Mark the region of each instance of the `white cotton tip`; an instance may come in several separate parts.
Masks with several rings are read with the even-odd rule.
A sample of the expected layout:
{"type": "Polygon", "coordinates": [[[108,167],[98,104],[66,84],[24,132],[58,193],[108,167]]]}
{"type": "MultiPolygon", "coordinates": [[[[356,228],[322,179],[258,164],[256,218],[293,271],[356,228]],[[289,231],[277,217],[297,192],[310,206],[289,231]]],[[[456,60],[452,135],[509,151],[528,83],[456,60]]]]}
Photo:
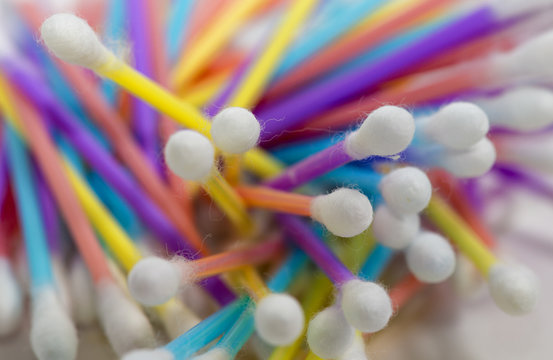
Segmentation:
{"type": "Polygon", "coordinates": [[[199,323],[201,319],[192,312],[187,306],[177,299],[172,299],[165,303],[164,304],[164,310],[161,314],[161,318],[164,328],[171,339],[174,339],[181,335],[199,323]]]}
{"type": "Polygon", "coordinates": [[[474,104],[466,102],[455,102],[442,107],[438,112],[427,118],[420,120],[417,124],[425,136],[442,145],[448,148],[455,149],[466,149],[472,146],[484,138],[489,129],[489,121],[487,115],[481,108],[474,104]]]}
{"type": "Polygon", "coordinates": [[[365,349],[365,344],[363,338],[360,334],[356,334],[353,342],[343,354],[336,359],[339,360],[368,360],[365,349]]]}
{"type": "Polygon", "coordinates": [[[397,154],[405,150],[412,140],[415,132],[415,123],[411,114],[406,110],[402,108],[394,106],[384,106],[377,109],[367,116],[365,120],[357,130],[349,134],[346,139],[346,151],[353,159],[363,159],[373,155],[382,156],[388,156],[397,154]]]}
{"type": "Polygon", "coordinates": [[[444,281],[452,275],[455,269],[456,262],[455,253],[451,245],[445,238],[438,234],[431,232],[421,232],[414,238],[412,242],[407,248],[405,253],[407,265],[410,270],[416,278],[422,282],[429,283],[438,283],[444,281]]]}
{"type": "Polygon", "coordinates": [[[95,291],[91,276],[86,266],[80,257],[75,257],[71,264],[69,275],[69,285],[71,296],[73,300],[73,317],[78,325],[86,326],[92,324],[96,317],[95,291]]]}
{"type": "Polygon", "coordinates": [[[135,350],[124,355],[120,360],[175,360],[174,354],[169,351],[163,348],[158,348],[156,349],[147,349],[135,350]]]}
{"type": "Polygon", "coordinates": [[[342,308],[345,316],[350,325],[362,332],[376,332],[384,328],[388,323],[393,311],[391,299],[383,287],[375,283],[358,280],[352,280],[343,285],[341,290],[342,294],[342,308]]]}
{"type": "Polygon", "coordinates": [[[201,181],[207,178],[211,171],[214,165],[215,150],[209,139],[195,131],[189,130],[181,130],[171,135],[165,146],[164,153],[166,163],[173,173],[185,180],[197,181],[201,181]]]}
{"type": "Polygon", "coordinates": [[[471,178],[481,176],[490,170],[494,164],[496,159],[496,152],[493,144],[489,139],[485,138],[467,150],[459,151],[450,150],[443,153],[439,161],[439,165],[457,177],[464,178],[471,178]]]}
{"type": "Polygon", "coordinates": [[[149,321],[140,308],[128,298],[118,285],[110,281],[106,281],[97,285],[96,289],[97,293],[98,314],[103,328],[110,343],[116,353],[120,355],[132,350],[150,347],[155,344],[155,338],[153,330],[149,321]]]}
{"type": "Polygon", "coordinates": [[[348,188],[339,188],[331,193],[315,197],[311,203],[311,212],[312,218],[321,223],[331,232],[337,236],[346,237],[351,237],[359,234],[369,227],[373,218],[373,211],[371,203],[365,195],[356,190],[348,188]]]}
{"type": "Polygon", "coordinates": [[[51,16],[43,22],[40,30],[42,39],[51,52],[64,61],[92,69],[96,69],[107,63],[113,55],[101,42],[97,35],[86,21],[72,14],[64,13],[60,13],[51,16]]]}
{"type": "Polygon", "coordinates": [[[553,31],[550,30],[532,38],[516,48],[512,51],[502,56],[497,56],[492,68],[500,73],[500,76],[507,77],[515,77],[515,76],[536,78],[541,81],[541,77],[549,76],[553,75],[553,70],[551,66],[550,60],[553,56],[553,31]]]}
{"type": "Polygon", "coordinates": [[[231,360],[233,357],[224,349],[220,347],[215,347],[206,352],[206,353],[193,357],[192,360],[231,360]]]}
{"type": "Polygon", "coordinates": [[[69,316],[59,301],[55,290],[50,287],[45,287],[33,293],[32,298],[32,313],[30,338],[32,349],[39,360],[75,360],[77,353],[77,347],[78,341],[76,329],[69,316]]]}
{"type": "Polygon", "coordinates": [[[499,308],[508,314],[513,315],[522,315],[530,313],[535,307],[539,293],[538,281],[534,273],[525,267],[502,264],[495,264],[490,270],[488,278],[489,287],[492,297],[499,308]]]}
{"type": "Polygon", "coordinates": [[[23,302],[21,290],[15,276],[10,263],[8,259],[0,257],[0,337],[2,337],[10,334],[17,328],[21,321],[23,310],[23,302]]]}
{"type": "Polygon", "coordinates": [[[343,354],[353,342],[355,332],[351,325],[347,322],[341,309],[336,306],[331,306],[318,313],[309,323],[307,334],[307,341],[310,348],[316,355],[324,359],[334,359],[343,354]]]}
{"type": "Polygon", "coordinates": [[[524,86],[513,89],[493,98],[477,100],[478,105],[486,112],[491,123],[495,125],[523,132],[530,132],[539,130],[553,124],[553,92],[549,89],[538,87],[524,86]]]}
{"type": "Polygon", "coordinates": [[[156,306],[164,303],[174,296],[178,291],[181,277],[179,269],[175,264],[167,260],[157,257],[148,257],[139,261],[131,270],[128,276],[128,287],[133,297],[139,302],[147,306],[156,306]]]}
{"type": "Polygon", "coordinates": [[[256,307],[254,317],[256,330],[261,339],[267,343],[274,346],[283,346],[288,345],[295,341],[302,333],[305,319],[303,311],[298,301],[293,297],[287,294],[270,294],[259,301],[256,307]]]}
{"type": "Polygon", "coordinates": [[[260,134],[260,125],[253,113],[246,109],[238,107],[229,107],[218,113],[212,120],[211,134],[214,142],[218,148],[227,153],[232,154],[240,154],[245,152],[252,148],[257,144],[260,134]]]}
{"type": "Polygon", "coordinates": [[[432,194],[432,186],[426,173],[415,167],[405,167],[393,171],[383,177],[379,185],[379,189],[388,207],[397,214],[415,214],[425,209],[429,202],[432,194]]]}
{"type": "Polygon", "coordinates": [[[372,227],[376,240],[383,245],[384,245],[393,249],[402,249],[409,245],[409,244],[419,231],[420,225],[420,218],[418,214],[398,215],[391,211],[387,205],[380,205],[376,210],[372,227]]]}

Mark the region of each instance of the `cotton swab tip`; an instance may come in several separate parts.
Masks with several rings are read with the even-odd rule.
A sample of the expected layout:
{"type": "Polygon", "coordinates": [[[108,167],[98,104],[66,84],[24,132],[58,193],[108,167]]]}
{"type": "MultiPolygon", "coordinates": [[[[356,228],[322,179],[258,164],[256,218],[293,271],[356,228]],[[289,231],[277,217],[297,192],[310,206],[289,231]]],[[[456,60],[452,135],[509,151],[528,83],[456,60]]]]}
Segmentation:
{"type": "Polygon", "coordinates": [[[415,277],[422,282],[429,283],[438,283],[443,281],[450,277],[454,272],[456,263],[455,252],[447,240],[438,234],[430,232],[423,232],[416,236],[406,250],[406,260],[408,267],[415,277]]]}
{"type": "Polygon", "coordinates": [[[402,249],[409,245],[409,244],[418,232],[420,227],[420,217],[416,214],[402,215],[400,216],[391,211],[387,205],[381,205],[376,209],[374,220],[372,227],[376,240],[383,245],[384,245],[393,249],[402,249]]]}
{"type": "Polygon", "coordinates": [[[257,332],[263,341],[273,346],[285,346],[290,344],[296,340],[302,333],[305,319],[303,311],[300,305],[296,299],[286,294],[270,294],[259,301],[256,307],[254,320],[257,332]]]}
{"type": "Polygon", "coordinates": [[[0,292],[2,295],[0,298],[0,336],[5,336],[13,332],[20,323],[23,311],[22,294],[11,266],[8,260],[4,258],[0,258],[0,292]]]}
{"type": "Polygon", "coordinates": [[[406,167],[395,170],[384,176],[379,185],[380,190],[383,197],[390,209],[399,214],[413,214],[422,211],[429,203],[432,192],[432,186],[426,174],[417,168],[413,167],[406,167]]]}
{"type": "Polygon", "coordinates": [[[246,109],[238,107],[229,107],[218,113],[212,120],[211,134],[216,145],[221,150],[230,154],[240,154],[246,152],[257,144],[260,134],[260,124],[254,115],[246,109]]]}
{"type": "Polygon", "coordinates": [[[213,167],[214,163],[215,150],[209,139],[195,131],[189,130],[181,130],[171,135],[166,144],[164,151],[165,160],[168,167],[177,175],[185,180],[200,181],[208,177],[213,167]]]}
{"type": "Polygon", "coordinates": [[[178,291],[181,277],[180,272],[176,265],[169,261],[158,257],[149,257],[139,261],[131,270],[128,277],[128,284],[130,292],[135,299],[142,304],[148,306],[156,306],[164,303],[174,296],[178,291]]]}
{"type": "Polygon", "coordinates": [[[155,342],[155,336],[151,324],[145,315],[137,305],[129,299],[117,285],[111,282],[101,282],[97,287],[98,313],[104,330],[113,348],[117,354],[121,355],[131,350],[153,346],[155,342]]]}
{"type": "Polygon", "coordinates": [[[332,306],[320,312],[310,321],[307,333],[307,341],[312,352],[324,359],[334,359],[344,353],[352,343],[354,339],[355,332],[353,328],[346,320],[342,311],[339,307],[332,306]]]}
{"type": "Polygon", "coordinates": [[[69,276],[69,284],[71,297],[73,300],[72,306],[73,316],[77,325],[87,326],[93,323],[96,317],[96,308],[94,292],[95,292],[90,274],[85,264],[80,257],[76,257],[71,264],[69,276]]]}
{"type": "Polygon", "coordinates": [[[489,99],[482,99],[477,101],[487,114],[492,124],[523,132],[527,132],[536,131],[545,128],[553,123],[553,92],[546,88],[527,86],[523,86],[506,92],[498,97],[489,99]]]}
{"type": "Polygon", "coordinates": [[[145,349],[137,350],[127,353],[120,359],[125,360],[174,360],[175,358],[173,354],[169,351],[162,348],[156,349],[145,349]]]}
{"type": "Polygon", "coordinates": [[[539,293],[538,281],[534,273],[526,267],[509,265],[499,263],[494,265],[490,270],[488,282],[491,295],[498,307],[508,314],[513,315],[522,315],[530,313],[535,307],[539,293]]]}
{"type": "Polygon", "coordinates": [[[77,353],[77,332],[69,316],[58,300],[55,290],[49,287],[38,290],[33,296],[33,303],[30,338],[32,347],[35,354],[40,360],[75,360],[77,353]]]}
{"type": "Polygon", "coordinates": [[[474,104],[466,102],[455,102],[445,106],[429,118],[422,120],[424,125],[423,130],[428,136],[438,143],[446,147],[453,149],[466,149],[472,146],[484,138],[489,129],[489,121],[487,115],[481,108],[474,104]]]}
{"type": "Polygon", "coordinates": [[[362,332],[375,332],[384,328],[392,315],[393,311],[391,299],[383,287],[375,283],[358,280],[352,280],[343,285],[342,290],[342,308],[345,316],[350,325],[362,332]]]}
{"type": "Polygon", "coordinates": [[[42,39],[50,51],[54,53],[59,58],[67,62],[95,70],[108,62],[113,55],[101,42],[97,35],[85,20],[72,14],[64,13],[60,13],[51,16],[44,21],[40,29],[42,39]]]}
{"type": "Polygon", "coordinates": [[[218,347],[211,349],[203,354],[193,357],[192,360],[231,360],[232,356],[225,349],[218,347]]]}
{"type": "Polygon", "coordinates": [[[325,225],[326,228],[335,235],[343,237],[351,237],[359,234],[369,227],[373,218],[373,211],[372,206],[367,197],[357,190],[346,188],[340,188],[329,194],[318,196],[314,198],[311,204],[311,213],[313,218],[325,225]]]}
{"type": "Polygon", "coordinates": [[[409,112],[402,108],[394,106],[384,106],[377,109],[367,116],[365,120],[357,130],[349,134],[346,139],[346,150],[350,156],[356,159],[363,159],[373,155],[382,156],[388,156],[397,154],[406,149],[411,142],[413,138],[415,130],[415,125],[413,117],[409,112]]]}
{"type": "Polygon", "coordinates": [[[490,170],[495,162],[496,158],[496,152],[493,144],[489,139],[485,138],[466,150],[458,151],[453,150],[444,152],[440,163],[442,167],[454,175],[461,178],[471,178],[481,176],[490,170]]]}

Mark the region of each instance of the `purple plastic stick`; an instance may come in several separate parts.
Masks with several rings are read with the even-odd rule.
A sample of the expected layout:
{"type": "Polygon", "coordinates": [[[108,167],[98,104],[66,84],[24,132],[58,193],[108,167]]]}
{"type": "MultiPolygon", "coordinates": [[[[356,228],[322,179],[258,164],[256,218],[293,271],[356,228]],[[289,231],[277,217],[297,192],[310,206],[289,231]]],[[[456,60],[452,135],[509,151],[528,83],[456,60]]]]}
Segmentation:
{"type": "Polygon", "coordinates": [[[310,117],[350,99],[364,90],[375,86],[401,72],[447,49],[455,46],[473,37],[494,27],[496,19],[492,10],[488,7],[483,7],[465,15],[438,29],[427,36],[382,58],[370,64],[357,67],[324,81],[281,101],[259,110],[256,114],[262,121],[261,142],[268,141],[279,135],[284,131],[296,127],[309,119],[310,117]]]}
{"type": "MultiPolygon", "coordinates": [[[[116,161],[79,123],[57,100],[52,94],[40,76],[33,76],[26,67],[21,67],[22,62],[3,61],[3,68],[15,84],[26,93],[39,108],[48,109],[50,113],[50,119],[56,127],[64,133],[78,151],[118,193],[124,197],[135,210],[144,223],[155,233],[158,240],[162,241],[169,251],[193,259],[200,257],[198,252],[190,246],[160,210],[116,161]]],[[[203,283],[208,291],[223,305],[233,300],[236,296],[217,278],[209,278],[203,283]]]]}
{"type": "Polygon", "coordinates": [[[492,169],[497,172],[507,180],[508,180],[512,183],[515,183],[528,189],[540,196],[544,196],[549,198],[553,198],[553,187],[538,177],[519,167],[507,164],[500,163],[496,163],[492,169]]]}
{"type": "Polygon", "coordinates": [[[266,181],[264,185],[277,189],[284,190],[291,190],[304,184],[322,175],[348,163],[355,160],[345,151],[345,142],[341,141],[323,150],[310,156],[288,168],[274,178],[266,181]]]}
{"type": "MultiPolygon", "coordinates": [[[[127,10],[130,15],[130,31],[133,44],[134,63],[138,71],[148,77],[153,77],[153,67],[151,55],[152,50],[150,45],[152,41],[151,37],[148,31],[149,25],[146,2],[148,0],[126,0],[127,10]]],[[[132,124],[135,135],[141,147],[154,168],[158,171],[158,174],[164,176],[165,172],[158,157],[159,153],[158,142],[158,121],[157,112],[145,102],[133,96],[132,101],[132,124]]]]}
{"type": "Polygon", "coordinates": [[[352,273],[333,253],[313,232],[312,230],[297,217],[292,215],[278,214],[278,218],[283,228],[290,236],[296,245],[304,251],[318,266],[329,278],[335,285],[340,285],[357,278],[352,273]]]}
{"type": "Polygon", "coordinates": [[[60,230],[58,218],[57,208],[55,204],[54,199],[48,186],[37,165],[33,161],[33,172],[36,182],[37,194],[38,198],[46,235],[50,251],[55,254],[60,254],[60,230]]]}

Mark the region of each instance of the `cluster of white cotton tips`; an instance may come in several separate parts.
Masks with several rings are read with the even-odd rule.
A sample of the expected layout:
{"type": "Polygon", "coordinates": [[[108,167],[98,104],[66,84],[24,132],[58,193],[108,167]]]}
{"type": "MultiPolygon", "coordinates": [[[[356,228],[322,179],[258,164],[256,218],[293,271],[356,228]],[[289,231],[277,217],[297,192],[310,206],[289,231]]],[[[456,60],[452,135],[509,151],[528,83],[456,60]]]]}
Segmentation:
{"type": "Polygon", "coordinates": [[[180,267],[170,261],[157,257],[148,257],[141,260],[133,267],[128,276],[128,284],[129,290],[134,298],[140,303],[147,306],[156,306],[164,303],[177,294],[183,277],[180,267]]]}
{"type": "Polygon", "coordinates": [[[484,138],[489,129],[489,121],[485,112],[475,104],[464,102],[455,102],[445,106],[431,116],[417,121],[417,131],[421,132],[423,136],[447,148],[458,150],[464,150],[474,145],[484,138]]]}
{"type": "Polygon", "coordinates": [[[322,223],[329,231],[338,236],[345,237],[351,237],[359,234],[369,227],[373,218],[373,211],[372,206],[368,198],[363,194],[357,190],[346,188],[340,188],[328,194],[315,197],[311,203],[311,215],[313,219],[322,223]]]}
{"type": "Polygon", "coordinates": [[[4,336],[13,332],[20,323],[23,311],[23,303],[22,294],[10,263],[7,259],[0,257],[0,292],[2,295],[0,298],[0,336],[4,336]]]}
{"type": "Polygon", "coordinates": [[[263,298],[257,303],[254,316],[256,330],[261,339],[270,345],[275,346],[285,346],[294,342],[303,332],[305,317],[300,304],[295,298],[287,294],[275,293],[263,298]]]}
{"type": "Polygon", "coordinates": [[[232,154],[240,154],[245,152],[252,148],[257,144],[260,134],[260,124],[254,115],[246,109],[238,107],[229,107],[218,113],[212,120],[211,134],[214,142],[218,148],[227,153],[232,154]]]}
{"type": "Polygon", "coordinates": [[[536,305],[539,292],[538,281],[534,273],[525,267],[499,263],[492,266],[488,275],[488,285],[493,299],[500,309],[511,315],[523,315],[532,311],[536,305]]]}
{"type": "Polygon", "coordinates": [[[51,16],[43,22],[40,30],[42,40],[51,52],[59,58],[67,62],[89,68],[93,70],[97,70],[110,61],[114,56],[101,42],[98,36],[85,20],[72,14],[64,13],[60,13],[51,16]]]}
{"type": "Polygon", "coordinates": [[[382,244],[393,249],[402,249],[408,246],[419,231],[420,227],[420,218],[418,214],[414,214],[398,215],[392,211],[387,205],[383,204],[376,209],[374,219],[372,226],[373,232],[377,241],[382,244]]]}
{"type": "Polygon", "coordinates": [[[383,177],[379,184],[379,190],[388,207],[398,215],[418,213],[428,206],[432,193],[432,186],[426,174],[417,168],[413,167],[405,167],[393,171],[383,177]]]}
{"type": "Polygon", "coordinates": [[[493,143],[488,138],[484,138],[466,150],[447,150],[440,154],[439,164],[438,165],[457,177],[462,178],[472,178],[481,176],[490,170],[495,162],[497,154],[493,143]]]}
{"type": "Polygon", "coordinates": [[[397,154],[406,149],[412,141],[415,130],[415,123],[413,117],[409,112],[402,108],[394,106],[384,106],[377,109],[367,116],[365,120],[359,128],[348,135],[345,141],[345,145],[348,155],[355,159],[362,159],[372,156],[389,156],[397,154]]]}
{"type": "Polygon", "coordinates": [[[124,355],[120,360],[175,360],[174,354],[169,351],[162,348],[156,349],[147,349],[135,350],[124,355]]]}
{"type": "Polygon", "coordinates": [[[154,332],[148,319],[138,306],[125,295],[118,285],[110,281],[99,283],[96,288],[97,294],[98,314],[102,325],[107,337],[116,353],[120,355],[135,349],[149,347],[154,345],[155,340],[154,332]]]}
{"type": "Polygon", "coordinates": [[[343,354],[353,342],[355,332],[354,328],[347,322],[341,309],[337,306],[331,306],[321,311],[314,317],[310,321],[307,333],[307,341],[310,348],[316,355],[324,359],[334,359],[343,354]]]}
{"type": "Polygon", "coordinates": [[[455,253],[449,242],[439,234],[431,232],[420,232],[413,240],[410,245],[406,248],[405,253],[407,265],[410,270],[416,278],[422,282],[429,283],[438,283],[444,281],[452,275],[455,269],[456,261],[455,253]]]}
{"type": "Polygon", "coordinates": [[[173,173],[185,180],[196,181],[202,181],[208,178],[214,165],[215,150],[209,139],[195,131],[189,130],[180,130],[171,135],[166,144],[164,150],[165,161],[167,165],[173,173]]]}
{"type": "Polygon", "coordinates": [[[480,99],[475,102],[485,111],[489,118],[491,124],[510,129],[526,132],[536,131],[553,124],[553,92],[549,89],[538,87],[522,86],[505,92],[498,96],[491,98],[480,99]]]}
{"type": "Polygon", "coordinates": [[[33,351],[39,360],[73,360],[76,358],[78,341],[76,330],[67,312],[61,304],[53,287],[47,286],[33,291],[32,298],[32,308],[31,331],[30,338],[33,351]]]}

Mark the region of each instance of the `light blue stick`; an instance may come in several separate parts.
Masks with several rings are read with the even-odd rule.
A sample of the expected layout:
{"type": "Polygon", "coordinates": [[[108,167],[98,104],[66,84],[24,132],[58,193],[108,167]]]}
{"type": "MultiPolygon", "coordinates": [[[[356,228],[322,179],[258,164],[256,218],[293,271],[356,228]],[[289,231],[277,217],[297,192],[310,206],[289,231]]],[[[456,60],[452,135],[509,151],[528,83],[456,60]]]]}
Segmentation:
{"type": "Polygon", "coordinates": [[[25,146],[19,136],[8,123],[4,128],[4,140],[7,145],[8,159],[10,170],[11,182],[15,189],[18,216],[21,222],[27,257],[30,270],[31,288],[36,289],[43,286],[53,286],[54,282],[51,263],[47,244],[47,240],[39,207],[35,186],[31,174],[31,164],[25,146]]]}
{"type": "Polygon", "coordinates": [[[169,14],[168,22],[166,32],[167,50],[170,61],[173,63],[177,60],[185,44],[189,29],[189,25],[192,12],[195,2],[194,0],[174,0],[172,4],[169,14]]]}

